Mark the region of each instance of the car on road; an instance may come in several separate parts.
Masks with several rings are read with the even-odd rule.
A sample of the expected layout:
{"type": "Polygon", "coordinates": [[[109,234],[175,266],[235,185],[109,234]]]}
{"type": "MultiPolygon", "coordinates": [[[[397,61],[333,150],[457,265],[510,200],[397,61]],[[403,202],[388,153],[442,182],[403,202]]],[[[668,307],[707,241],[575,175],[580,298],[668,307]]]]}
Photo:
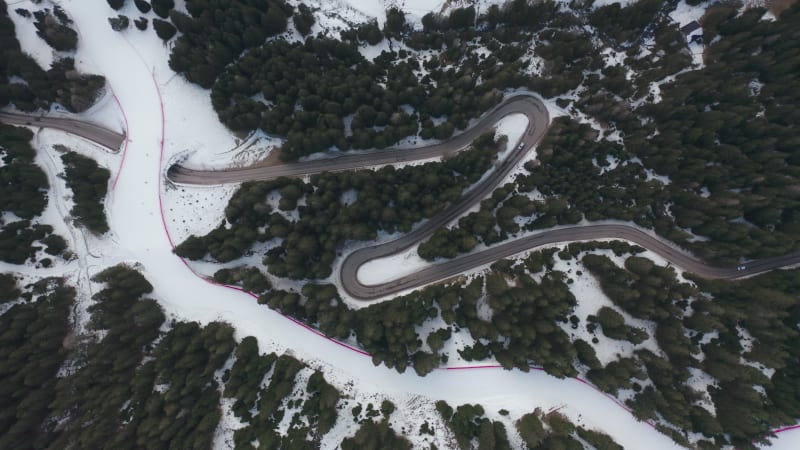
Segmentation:
{"type": "Polygon", "coordinates": [[[737,271],[743,271],[747,268],[746,267],[745,265],[741,265],[737,267],[737,271]]]}
{"type": "Polygon", "coordinates": [[[523,143],[525,142],[521,143],[520,143],[518,147],[518,149],[521,149],[519,150],[523,149],[525,144],[523,143]]]}

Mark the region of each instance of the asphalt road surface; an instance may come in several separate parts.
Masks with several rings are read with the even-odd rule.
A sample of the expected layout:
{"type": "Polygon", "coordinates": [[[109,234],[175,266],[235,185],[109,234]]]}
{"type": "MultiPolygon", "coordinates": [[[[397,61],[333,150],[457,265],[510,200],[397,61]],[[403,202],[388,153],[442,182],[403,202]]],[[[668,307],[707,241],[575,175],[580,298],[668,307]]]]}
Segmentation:
{"type": "Polygon", "coordinates": [[[284,164],[270,167],[247,167],[218,170],[198,170],[185,167],[177,164],[169,168],[167,176],[172,183],[192,185],[214,185],[257,180],[272,180],[283,176],[292,177],[304,176],[324,172],[344,171],[426,159],[447,155],[467,147],[482,134],[492,129],[500,119],[511,114],[520,113],[528,117],[529,125],[523,140],[524,149],[517,149],[517,160],[523,156],[543,135],[549,122],[549,116],[543,103],[535,97],[523,94],[510,97],[480,118],[476,123],[462,133],[443,143],[422,147],[397,149],[393,148],[350,153],[316,160],[284,164]]]}
{"type": "Polygon", "coordinates": [[[75,119],[28,115],[16,113],[4,112],[0,112],[0,121],[10,125],[25,126],[55,129],[79,136],[107,148],[114,153],[118,152],[125,140],[125,135],[105,128],[99,125],[94,124],[75,119]]]}
{"type": "Polygon", "coordinates": [[[452,222],[492,192],[533,146],[543,138],[549,125],[549,115],[543,103],[535,97],[523,94],[511,97],[486,114],[465,132],[444,143],[420,148],[379,150],[271,167],[251,167],[212,171],[194,170],[177,165],[170,168],[168,175],[172,182],[187,184],[219,184],[258,180],[269,180],[284,176],[302,176],[328,171],[341,171],[430,158],[449,154],[466,147],[476,138],[493,127],[498,121],[509,114],[522,113],[529,119],[528,127],[509,155],[492,169],[491,173],[465,193],[460,199],[398,239],[378,245],[362,248],[350,253],[343,261],[339,275],[343,288],[353,298],[359,300],[372,300],[451,278],[469,270],[521,252],[556,243],[605,239],[621,239],[631,241],[656,253],[683,270],[711,279],[738,279],[776,269],[800,264],[800,252],[751,262],[734,268],[725,268],[710,266],[663,240],[638,228],[623,224],[602,224],[566,227],[550,230],[494,246],[488,249],[430,265],[412,274],[376,285],[365,285],[358,280],[358,269],[366,262],[398,253],[426,239],[438,229],[452,222]]]}
{"type": "Polygon", "coordinates": [[[390,255],[402,246],[393,241],[380,246],[364,248],[350,254],[344,262],[341,271],[341,279],[344,289],[354,298],[360,300],[371,300],[439,281],[454,277],[466,271],[524,251],[551,244],[578,241],[586,241],[602,239],[620,239],[630,241],[656,253],[683,270],[710,279],[737,279],[755,275],[776,269],[800,264],[800,252],[749,262],[744,265],[732,268],[725,268],[710,266],[670,244],[640,229],[625,224],[600,224],[592,225],[565,227],[547,231],[494,246],[482,251],[434,264],[409,275],[377,285],[366,285],[358,281],[357,272],[360,266],[372,259],[390,255]]]}
{"type": "MultiPolygon", "coordinates": [[[[398,239],[352,252],[343,261],[340,273],[342,285],[349,295],[358,300],[372,300],[451,278],[471,269],[521,252],[556,243],[605,239],[621,239],[633,242],[658,254],[681,269],[710,279],[738,279],[785,267],[800,265],[800,252],[754,261],[733,268],[711,267],[664,240],[633,226],[622,224],[598,224],[557,228],[494,246],[488,249],[430,265],[410,275],[376,285],[365,285],[358,280],[357,271],[365,262],[400,252],[424,240],[440,228],[455,220],[488,195],[544,136],[549,125],[549,115],[543,103],[535,97],[525,94],[512,96],[486,114],[466,131],[443,143],[419,148],[378,150],[270,167],[251,167],[212,171],[193,170],[176,165],[169,169],[168,175],[172,182],[187,184],[220,184],[256,180],[269,180],[284,176],[301,176],[330,171],[341,171],[432,158],[450,154],[466,147],[480,135],[488,131],[501,119],[509,114],[522,113],[528,118],[528,125],[520,140],[506,158],[496,164],[487,176],[467,191],[459,200],[398,239]]],[[[13,125],[53,128],[85,138],[116,152],[121,148],[126,136],[97,125],[67,118],[42,117],[0,112],[0,121],[13,125]]]]}

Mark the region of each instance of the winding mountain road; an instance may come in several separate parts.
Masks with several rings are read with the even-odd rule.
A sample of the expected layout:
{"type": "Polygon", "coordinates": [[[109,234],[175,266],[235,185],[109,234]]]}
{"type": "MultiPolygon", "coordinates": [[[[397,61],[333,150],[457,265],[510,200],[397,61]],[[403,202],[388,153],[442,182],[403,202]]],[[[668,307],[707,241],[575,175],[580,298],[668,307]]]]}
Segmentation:
{"type": "Polygon", "coordinates": [[[107,148],[113,153],[117,153],[125,141],[126,135],[108,129],[102,126],[77,119],[56,117],[52,117],[14,113],[6,111],[0,111],[0,121],[10,125],[46,128],[50,128],[62,131],[79,136],[107,148]]]}
{"type": "Polygon", "coordinates": [[[353,252],[344,260],[340,273],[342,285],[349,295],[358,300],[372,300],[451,278],[471,269],[529,250],[556,243],[605,239],[619,239],[632,242],[654,252],[681,269],[709,279],[737,279],[755,275],[776,269],[800,264],[800,252],[753,261],[735,268],[726,268],[710,266],[663,240],[635,227],[624,224],[594,224],[559,228],[546,231],[500,244],[481,251],[431,265],[409,275],[376,285],[363,284],[358,280],[357,273],[360,266],[373,259],[388,256],[409,247],[415,243],[396,243],[406,237],[386,243],[382,246],[368,247],[353,252]]]}
{"type": "MultiPolygon", "coordinates": [[[[735,268],[726,268],[710,266],[664,240],[636,227],[625,224],[594,224],[556,228],[514,240],[450,260],[432,264],[414,273],[384,283],[369,285],[358,281],[358,269],[368,261],[389,256],[415,245],[432,235],[436,230],[452,222],[491,193],[522,159],[545,136],[550,120],[547,109],[540,99],[531,95],[519,94],[510,97],[486,114],[467,130],[447,142],[418,148],[377,150],[269,167],[249,167],[220,170],[198,170],[175,165],[168,170],[168,179],[174,183],[192,185],[214,185],[256,180],[269,180],[285,176],[293,177],[310,175],[327,171],[343,171],[445,156],[467,147],[478,137],[492,128],[503,118],[512,114],[524,114],[528,120],[528,126],[509,154],[497,163],[483,179],[467,190],[461,198],[408,233],[392,241],[355,250],[343,260],[339,274],[343,289],[355,300],[369,301],[451,278],[471,269],[525,251],[555,243],[604,239],[620,239],[633,242],[658,254],[676,266],[708,279],[738,279],[785,267],[800,265],[800,252],[754,261],[735,268]]],[[[84,137],[112,150],[119,149],[126,136],[95,125],[74,119],[39,117],[0,112],[0,121],[16,125],[54,128],[84,137]]]]}
{"type": "Polygon", "coordinates": [[[270,180],[282,177],[299,177],[318,173],[344,171],[421,160],[448,155],[467,147],[482,134],[493,128],[500,119],[509,115],[518,113],[526,115],[530,123],[523,139],[524,149],[517,148],[517,161],[544,135],[549,122],[549,117],[545,105],[536,97],[523,94],[512,96],[485,114],[474,124],[462,133],[443,143],[420,147],[399,149],[393,148],[345,154],[338,156],[268,167],[252,166],[219,170],[201,170],[188,168],[177,164],[169,168],[167,175],[169,180],[176,184],[197,185],[214,185],[257,180],[270,180]]]}
{"type": "Polygon", "coordinates": [[[430,236],[438,229],[452,222],[491,193],[529,151],[535,145],[544,137],[550,122],[546,106],[535,96],[522,94],[512,96],[489,112],[463,133],[444,143],[412,149],[387,149],[270,167],[248,167],[213,171],[195,170],[176,165],[169,169],[168,176],[172,181],[181,184],[218,184],[257,180],[268,180],[283,176],[302,176],[328,171],[341,171],[423,159],[446,155],[466,147],[475,139],[507,115],[521,113],[528,117],[528,126],[510,154],[492,169],[491,173],[470,189],[457,201],[410,232],[392,241],[355,250],[344,258],[339,274],[342,287],[353,299],[365,301],[373,300],[451,278],[476,267],[532,249],[553,243],[607,239],[619,239],[631,241],[656,253],[682,269],[710,279],[737,279],[776,269],[800,264],[800,252],[756,261],[734,268],[711,267],[666,241],[643,230],[627,224],[594,224],[553,229],[508,242],[450,260],[432,264],[412,274],[375,285],[364,284],[358,278],[358,269],[369,261],[393,255],[419,243],[430,236]]]}

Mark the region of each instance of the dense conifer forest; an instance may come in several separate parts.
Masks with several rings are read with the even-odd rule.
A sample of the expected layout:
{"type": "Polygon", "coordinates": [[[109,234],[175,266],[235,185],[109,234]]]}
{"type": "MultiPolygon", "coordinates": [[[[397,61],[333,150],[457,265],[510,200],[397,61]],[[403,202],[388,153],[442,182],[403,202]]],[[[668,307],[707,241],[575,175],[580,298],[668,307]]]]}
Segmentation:
{"type": "Polygon", "coordinates": [[[633,395],[628,404],[640,419],[654,421],[680,443],[688,445],[684,432],[691,431],[703,434],[710,449],[728,442],[745,449],[780,424],[792,424],[800,394],[792,383],[796,374],[798,331],[790,325],[799,323],[797,271],[781,271],[738,282],[711,282],[692,278],[696,286],[677,280],[675,270],[656,265],[647,258],[628,256],[623,267],[616,266],[608,257],[577,248],[560,252],[559,258],[578,258],[599,283],[615,307],[601,307],[583,323],[573,313],[576,300],[567,287],[573,281],[566,273],[547,270],[554,264],[554,252],[535,253],[516,264],[506,260],[496,263],[490,273],[466,284],[428,287],[419,292],[352,311],[338,297],[334,286],[306,285],[301,294],[273,290],[260,298],[272,307],[309,322],[330,335],[343,339],[353,336],[361,347],[373,354],[373,362],[404,371],[410,367],[422,376],[447,361],[447,355],[439,352],[455,330],[467,331],[477,343],[458,352],[464,360],[482,360],[491,356],[506,367],[528,371],[533,364],[558,377],[583,375],[603,390],[615,395],[624,390],[633,395]],[[594,346],[571,333],[579,327],[634,345],[632,354],[603,365],[596,356],[594,346]],[[705,393],[689,387],[689,379],[701,370],[719,381],[705,393]],[[424,340],[414,331],[433,323],[443,324],[424,340]],[[620,312],[644,321],[653,334],[629,324],[620,312]],[[656,354],[640,343],[653,338],[663,354],[656,354]],[[481,304],[487,302],[491,310],[491,320],[481,316],[481,304]],[[703,406],[712,401],[718,407],[716,417],[703,406]],[[753,343],[742,347],[742,339],[753,343]]]}
{"type": "MultiPolygon", "coordinates": [[[[678,46],[683,39],[672,26],[657,21],[652,27],[656,50],[683,58],[678,66],[656,58],[629,56],[626,62],[637,67],[638,76],[629,83],[620,78],[619,66],[601,68],[602,77],[587,76],[578,100],[571,104],[625,134],[624,146],[605,139],[589,126],[567,118],[557,120],[538,150],[539,162],[513,184],[501,187],[477,211],[462,218],[458,227],[440,231],[419,248],[424,258],[453,257],[482,243],[493,244],[523,231],[588,220],[619,219],[650,228],[712,262],[735,265],[741,259],[784,254],[797,249],[797,168],[793,148],[797,133],[793,113],[782,106],[794,104],[794,34],[800,17],[797,7],[783,12],[778,22],[752,22],[764,11],[756,8],[737,18],[722,5],[709,9],[706,31],[718,39],[707,48],[705,68],[678,75],[673,82],[662,85],[662,101],[640,103],[650,82],[686,67],[688,56],[678,46]],[[543,200],[530,200],[528,193],[542,194],[543,200]],[[773,63],[786,61],[772,71],[773,63]],[[722,74],[737,74],[732,80],[722,74]]],[[[418,127],[403,117],[419,116],[421,137],[445,137],[427,133],[424,116],[443,117],[463,129],[464,105],[452,104],[443,110],[415,103],[453,96],[399,87],[386,90],[402,95],[377,109],[375,97],[340,93],[346,104],[312,93],[325,84],[318,74],[304,87],[276,89],[274,80],[305,80],[315,71],[276,64],[258,64],[259,54],[273,61],[281,55],[316,64],[340,64],[344,67],[367,64],[352,43],[309,39],[303,45],[276,40],[248,53],[227,70],[248,66],[239,76],[229,72],[221,74],[211,93],[222,119],[250,122],[249,126],[231,128],[252,130],[279,117],[285,124],[264,126],[266,132],[290,136],[283,148],[284,157],[309,144],[317,151],[333,146],[346,150],[359,140],[361,126],[380,128],[379,137],[403,124],[418,127]],[[227,86],[250,87],[242,98],[232,94],[227,86]],[[246,114],[232,113],[229,105],[250,105],[246,114]],[[393,108],[405,104],[414,110],[412,116],[393,108]],[[342,130],[342,117],[350,117],[347,129],[342,130]],[[275,71],[274,75],[258,74],[262,70],[275,71]]],[[[397,36],[410,46],[439,50],[439,58],[424,61],[446,60],[453,70],[430,69],[426,77],[462,69],[481,76],[481,86],[491,85],[491,79],[478,68],[469,68],[472,46],[453,47],[449,39],[477,39],[500,47],[495,55],[539,28],[503,24],[490,10],[483,19],[496,28],[484,33],[452,26],[443,19],[419,32],[403,31],[397,36]],[[495,33],[511,34],[500,42],[495,33]]],[[[605,7],[593,11],[588,20],[603,31],[611,17],[624,17],[623,23],[638,31],[652,14],[653,2],[639,2],[628,8],[605,7]]],[[[545,69],[550,78],[567,76],[565,45],[574,50],[580,46],[560,36],[550,38],[534,49],[548,62],[545,69]]],[[[396,74],[417,60],[386,52],[370,64],[385,64],[396,74]]],[[[501,70],[524,80],[516,65],[492,61],[493,70],[501,70]]],[[[376,142],[370,138],[354,148],[390,146],[397,138],[376,142]]],[[[374,84],[387,73],[354,69],[374,84]]],[[[585,56],[571,55],[572,61],[595,58],[585,66],[592,67],[601,61],[588,50],[585,56]]],[[[627,34],[607,29],[604,34],[612,44],[627,34]]],[[[561,13],[539,15],[539,20],[561,23],[561,13]]],[[[493,96],[489,103],[474,103],[479,113],[498,100],[493,96]]],[[[534,77],[521,84],[536,89],[539,79],[534,77]]],[[[325,77],[339,76],[332,66],[325,70],[325,77]]],[[[434,80],[438,90],[447,85],[443,79],[434,80]]],[[[408,76],[392,78],[417,80],[412,69],[408,76]]],[[[516,1],[506,9],[520,8],[516,1]]],[[[327,271],[315,270],[314,278],[327,271]]]]}
{"type": "MultiPolygon", "coordinates": [[[[22,287],[11,274],[0,274],[1,301],[12,306],[0,315],[0,350],[5,362],[0,372],[2,384],[0,391],[0,441],[4,448],[210,448],[221,417],[221,398],[232,399],[232,411],[243,424],[233,437],[235,448],[253,448],[253,442],[266,449],[315,449],[339,418],[342,394],[318,372],[288,355],[262,354],[252,336],[236,342],[230,325],[214,322],[204,326],[193,322],[167,321],[161,307],[150,297],[152,286],[140,273],[126,266],[115,266],[98,273],[92,280],[104,287],[92,297],[89,322],[84,333],[77,333],[70,314],[75,302],[75,289],[59,278],[47,278],[22,287]],[[285,414],[293,414],[286,434],[277,432],[285,414]]],[[[343,440],[341,448],[408,448],[407,442],[386,423],[395,406],[384,400],[382,421],[375,423],[373,414],[362,417],[354,436],[343,440]]]]}
{"type": "Polygon", "coordinates": [[[797,103],[797,30],[800,25],[800,8],[785,11],[778,22],[755,21],[764,11],[756,8],[737,18],[733,9],[721,5],[708,12],[706,31],[720,38],[707,49],[705,68],[688,72],[663,85],[660,103],[647,103],[618,117],[604,117],[599,111],[631,109],[623,102],[609,103],[608,92],[625,97],[626,92],[612,89],[609,77],[594,81],[578,103],[590,113],[595,110],[599,121],[610,121],[625,133],[625,146],[599,138],[597,131],[569,119],[557,119],[538,151],[540,165],[529,165],[530,174],[517,179],[516,190],[503,187],[496,192],[491,203],[484,202],[480,212],[462,218],[457,228],[442,230],[421,248],[421,255],[429,259],[454,256],[475,246],[462,244],[467,236],[490,245],[518,231],[514,217],[531,217],[526,226],[532,229],[587,220],[620,219],[650,228],[712,262],[735,264],[741,258],[756,258],[783,254],[798,250],[798,194],[797,125],[796,113],[787,106],[797,103]],[[534,203],[518,194],[535,190],[546,199],[534,203]],[[654,178],[653,174],[669,177],[669,184],[654,178]]]}
{"type": "Polygon", "coordinates": [[[68,152],[60,156],[65,168],[65,176],[67,185],[73,192],[73,200],[75,204],[71,212],[79,223],[95,233],[102,234],[109,230],[103,204],[107,192],[110,173],[107,169],[101,167],[92,159],[73,152],[68,152]]]}
{"type": "MultiPolygon", "coordinates": [[[[153,12],[153,31],[171,47],[170,68],[207,91],[221,122],[238,133],[261,131],[282,138],[281,157],[288,162],[317,153],[392,147],[398,143],[448,139],[516,89],[534,90],[563,109],[523,172],[496,190],[473,211],[419,245],[419,256],[433,262],[551,227],[606,220],[626,221],[652,231],[709,262],[728,266],[800,250],[800,93],[800,3],[783,10],[774,22],[763,20],[765,9],[717,2],[701,17],[703,49],[698,68],[677,25],[662,12],[673,2],[641,0],[627,7],[575,2],[569,10],[549,1],[516,0],[480,11],[468,6],[422,17],[422,29],[412,29],[401,10],[391,9],[382,28],[372,21],[334,35],[314,33],[314,10],[276,0],[186,0],[185,13],[171,0],[133,1],[141,13],[153,12]],[[364,47],[387,44],[387,50],[370,59],[364,47]],[[605,48],[622,54],[621,64],[606,61],[605,48]],[[302,38],[286,39],[293,28],[302,38]]],[[[477,139],[470,148],[440,162],[243,184],[229,201],[223,222],[206,235],[189,237],[174,250],[180,257],[229,264],[213,273],[213,280],[255,293],[259,302],[368,351],[374,364],[425,376],[457,355],[463,361],[495,360],[507,370],[542,370],[555,377],[581,377],[624,402],[639,419],[648,421],[683,446],[753,448],[778,426],[796,423],[800,413],[800,277],[797,269],[772,272],[739,281],[709,281],[651,260],[642,248],[619,242],[576,243],[548,248],[496,263],[484,271],[358,309],[351,308],[333,283],[333,269],[347,248],[408,231],[446,207],[490,170],[506,140],[489,134],[477,139]],[[583,278],[596,282],[605,301],[581,316],[575,285],[583,278]],[[235,260],[254,254],[263,264],[248,267],[235,260]],[[281,278],[296,280],[292,289],[281,286],[281,278]],[[453,336],[471,344],[455,349],[453,336]],[[620,350],[609,357],[604,344],[620,350]]],[[[252,336],[236,341],[231,324],[168,321],[144,275],[124,265],[97,273],[85,330],[72,323],[77,290],[62,278],[28,280],[16,274],[0,274],[0,410],[0,448],[208,448],[227,402],[240,425],[231,438],[236,448],[315,449],[345,413],[345,396],[318,371],[286,354],[262,353],[252,336]]],[[[103,77],[76,73],[71,55],[79,37],[59,7],[16,13],[34,22],[38,35],[60,55],[46,71],[21,50],[5,1],[0,6],[0,106],[41,113],[57,103],[73,113],[87,110],[103,92],[103,77]]],[[[0,261],[50,266],[52,256],[68,257],[65,240],[39,220],[48,203],[49,181],[36,163],[29,130],[0,124],[0,261]]],[[[109,230],[102,208],[110,173],[90,159],[69,152],[61,156],[77,222],[99,235],[109,230]]],[[[561,415],[534,410],[513,424],[528,448],[621,448],[604,434],[572,424],[561,415]]],[[[436,408],[461,448],[510,448],[507,428],[476,404],[452,407],[441,401],[436,408]]],[[[360,428],[340,443],[340,448],[409,448],[411,444],[389,424],[394,405],[387,401],[379,409],[358,405],[351,411],[360,428]]],[[[120,15],[109,24],[122,33],[130,24],[120,15]]],[[[113,10],[124,8],[126,0],[107,0],[113,10]]]]}
{"type": "Polygon", "coordinates": [[[257,242],[277,241],[279,245],[270,247],[264,257],[271,274],[295,279],[324,278],[331,274],[331,264],[346,241],[362,241],[375,239],[378,232],[409,232],[415,223],[434,214],[459,197],[465,188],[477,181],[491,166],[500,143],[494,142],[490,134],[475,140],[472,149],[459,154],[442,164],[433,163],[396,169],[391,166],[375,171],[327,173],[312,177],[310,183],[287,179],[264,182],[245,183],[228,203],[225,222],[205,236],[191,236],[176,248],[176,254],[198,260],[208,255],[218,262],[227,262],[243,256],[257,242]],[[267,195],[278,192],[281,198],[276,212],[267,201],[267,195]],[[290,219],[292,213],[297,213],[299,220],[290,219]]]}
{"type": "Polygon", "coordinates": [[[52,226],[38,222],[38,218],[47,205],[49,184],[46,174],[34,163],[35,151],[30,144],[33,134],[27,129],[0,124],[0,158],[3,163],[0,167],[0,212],[3,216],[0,220],[0,260],[14,264],[22,264],[28,261],[48,265],[51,261],[48,256],[57,256],[63,253],[67,245],[62,237],[54,233],[52,226]],[[37,261],[38,250],[43,250],[47,256],[41,255],[41,259],[37,261]]]}
{"type": "MultiPolygon", "coordinates": [[[[800,5],[784,10],[776,22],[759,21],[766,10],[719,3],[703,16],[704,65],[694,71],[684,36],[661,12],[665,3],[643,0],[623,9],[616,5],[567,13],[548,2],[515,1],[477,15],[474,10],[456,9],[448,16],[426,15],[422,30],[412,31],[396,11],[383,29],[369,23],[342,34],[342,42],[312,36],[297,44],[274,39],[248,52],[206,84],[221,120],[234,130],[262,130],[286,138],[282,156],[291,160],[310,152],[390,146],[405,135],[396,131],[408,125],[419,137],[444,139],[499,100],[493,93],[511,87],[526,87],[556,100],[571,116],[556,119],[525,173],[498,189],[452,228],[440,230],[418,248],[425,259],[448,258],[525,233],[580,221],[623,220],[648,228],[710,262],[731,266],[747,259],[783,254],[798,250],[797,148],[796,83],[800,5]],[[374,45],[386,39],[407,46],[366,61],[356,45],[374,45]],[[607,46],[624,54],[624,66],[606,63],[596,46],[607,46]],[[544,63],[532,73],[525,44],[534,40],[533,53],[544,63]],[[477,104],[457,91],[462,86],[485,94],[477,104]],[[487,57],[475,54],[479,45],[492,51],[487,57]],[[385,78],[388,70],[404,76],[385,78]],[[449,99],[437,107],[437,97],[449,99]],[[453,129],[435,132],[450,123],[453,129]]],[[[606,392],[625,397],[639,419],[650,420],[680,444],[689,445],[688,431],[702,434],[690,441],[705,449],[729,444],[748,449],[774,426],[795,422],[798,394],[789,381],[796,375],[797,271],[776,272],[739,282],[708,282],[636,255],[643,249],[620,243],[599,243],[533,253],[519,262],[502,261],[472,280],[424,290],[357,310],[350,309],[331,285],[309,283],[299,292],[270,289],[265,274],[258,300],[341,339],[353,339],[374,356],[372,362],[424,375],[448,360],[443,350],[453,333],[467,332],[476,342],[458,351],[465,361],[493,357],[507,368],[540,367],[557,377],[582,375],[606,392]],[[599,307],[583,320],[575,315],[576,300],[570,289],[574,276],[595,277],[612,304],[599,307]],[[631,353],[601,363],[596,350],[600,338],[630,346],[631,353]],[[572,261],[584,272],[573,275],[552,270],[557,261],[572,261]],[[692,387],[701,373],[716,381],[700,390],[692,387]],[[584,328],[590,337],[581,339],[572,330],[584,328]],[[438,323],[426,337],[418,329],[438,323]]],[[[226,262],[255,251],[264,256],[264,268],[237,269],[240,275],[220,274],[222,282],[253,283],[265,271],[272,277],[329,280],[332,265],[345,242],[375,239],[377,232],[405,232],[438,207],[401,205],[402,195],[424,187],[446,188],[453,196],[465,188],[445,183],[436,165],[317,176],[305,183],[293,180],[245,184],[229,203],[224,224],[206,236],[192,237],[178,247],[178,255],[226,262]],[[277,213],[266,200],[278,194],[277,213]]],[[[590,439],[567,427],[548,435],[529,423],[532,442],[590,439]]],[[[503,442],[502,432],[477,419],[465,436],[503,442]]]]}
{"type": "MultiPolygon", "coordinates": [[[[94,104],[105,84],[104,77],[96,75],[79,74],[75,69],[73,56],[65,56],[55,61],[47,71],[41,68],[33,58],[22,51],[16,37],[14,24],[8,16],[9,12],[5,1],[0,1],[0,80],[0,108],[11,105],[21,110],[31,112],[38,110],[49,111],[51,103],[58,103],[71,112],[79,112],[85,110],[94,104]]],[[[56,50],[74,50],[77,43],[77,34],[69,26],[71,21],[57,6],[50,10],[38,13],[35,18],[39,36],[56,50]]]]}

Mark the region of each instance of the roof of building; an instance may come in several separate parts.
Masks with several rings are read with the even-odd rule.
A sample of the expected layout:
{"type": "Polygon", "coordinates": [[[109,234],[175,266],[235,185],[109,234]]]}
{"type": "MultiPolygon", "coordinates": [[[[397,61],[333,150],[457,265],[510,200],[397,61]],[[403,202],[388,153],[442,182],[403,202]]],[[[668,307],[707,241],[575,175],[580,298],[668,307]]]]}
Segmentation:
{"type": "Polygon", "coordinates": [[[698,30],[702,28],[700,24],[696,21],[692,21],[682,27],[680,31],[685,35],[687,36],[698,30]]]}

